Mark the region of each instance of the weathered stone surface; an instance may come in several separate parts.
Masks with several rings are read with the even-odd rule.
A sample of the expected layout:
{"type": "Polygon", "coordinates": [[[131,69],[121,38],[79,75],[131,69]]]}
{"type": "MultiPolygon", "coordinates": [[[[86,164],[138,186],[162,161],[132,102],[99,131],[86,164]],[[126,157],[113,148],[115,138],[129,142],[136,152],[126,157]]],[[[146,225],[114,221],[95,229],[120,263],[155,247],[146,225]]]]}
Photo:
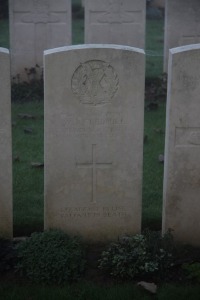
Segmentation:
{"type": "Polygon", "coordinates": [[[200,246],[200,223],[199,219],[200,209],[200,117],[200,103],[199,99],[200,91],[200,45],[191,45],[170,49],[169,64],[168,94],[167,103],[167,116],[166,131],[165,154],[164,189],[163,220],[163,233],[169,228],[175,230],[173,232],[175,239],[182,242],[200,246]]]}
{"type": "Polygon", "coordinates": [[[0,177],[0,237],[11,238],[13,230],[12,227],[12,178],[12,165],[11,142],[11,98],[10,89],[11,91],[10,82],[10,59],[9,50],[0,47],[0,89],[1,93],[0,100],[1,98],[0,119],[0,170],[1,168],[0,177]]]}
{"type": "Polygon", "coordinates": [[[89,241],[104,241],[116,239],[119,235],[139,233],[141,226],[141,198],[143,143],[144,79],[144,54],[142,50],[129,47],[122,47],[114,45],[88,45],[61,48],[45,52],[45,188],[45,228],[61,228],[71,234],[79,234],[89,241]]]}
{"type": "Polygon", "coordinates": [[[169,49],[185,45],[200,43],[200,4],[199,0],[175,0],[177,1],[171,0],[166,0],[165,19],[165,28],[164,63],[164,70],[166,73],[167,69],[168,59],[168,55],[169,49]]]}
{"type": "Polygon", "coordinates": [[[127,45],[144,49],[145,45],[146,1],[144,0],[85,0],[85,43],[101,43],[114,44],[127,45]]]}
{"type": "Polygon", "coordinates": [[[71,44],[71,0],[10,0],[9,4],[10,24],[10,42],[12,65],[11,63],[12,76],[20,75],[23,80],[28,80],[28,78],[24,68],[30,69],[38,65],[41,67],[43,66],[43,51],[46,49],[69,45],[71,44]]]}

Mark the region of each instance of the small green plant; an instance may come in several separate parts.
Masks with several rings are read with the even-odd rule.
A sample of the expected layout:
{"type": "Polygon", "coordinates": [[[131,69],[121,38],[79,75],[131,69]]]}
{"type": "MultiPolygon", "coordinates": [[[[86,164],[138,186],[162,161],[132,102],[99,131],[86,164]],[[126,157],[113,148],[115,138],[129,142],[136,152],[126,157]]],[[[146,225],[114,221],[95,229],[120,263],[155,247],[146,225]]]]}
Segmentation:
{"type": "Polygon", "coordinates": [[[34,282],[41,283],[55,283],[59,284],[75,280],[79,278],[84,270],[85,263],[84,256],[84,249],[79,237],[71,237],[59,230],[51,230],[40,233],[33,233],[29,239],[28,237],[25,241],[18,244],[17,249],[18,262],[16,268],[19,273],[23,276],[25,276],[34,282]]]}
{"type": "Polygon", "coordinates": [[[27,81],[22,81],[19,74],[12,78],[12,88],[11,90],[12,102],[17,102],[22,103],[26,102],[39,101],[43,100],[44,96],[44,95],[43,72],[40,67],[37,64],[35,67],[29,68],[25,68],[25,72],[27,77],[27,81]]]}
{"type": "Polygon", "coordinates": [[[185,270],[187,274],[187,278],[190,279],[194,279],[198,281],[200,284],[200,264],[199,262],[195,262],[193,263],[187,263],[183,264],[183,267],[182,265],[183,270],[185,270]]]}
{"type": "Polygon", "coordinates": [[[112,243],[107,250],[103,252],[100,260],[99,261],[99,268],[108,272],[113,276],[121,278],[132,278],[143,275],[151,274],[156,272],[162,274],[168,269],[172,266],[173,255],[172,236],[170,232],[167,233],[162,237],[160,233],[147,231],[142,234],[138,234],[134,236],[130,237],[125,237],[121,239],[118,243],[112,243]]]}

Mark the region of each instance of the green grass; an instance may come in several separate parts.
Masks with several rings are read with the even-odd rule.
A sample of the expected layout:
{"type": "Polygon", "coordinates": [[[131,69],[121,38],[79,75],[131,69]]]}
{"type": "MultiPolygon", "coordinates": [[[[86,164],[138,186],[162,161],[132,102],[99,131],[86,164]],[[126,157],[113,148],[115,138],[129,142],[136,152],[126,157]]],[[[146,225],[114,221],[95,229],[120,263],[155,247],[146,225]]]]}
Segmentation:
{"type": "Polygon", "coordinates": [[[3,20],[5,19],[1,20],[0,18],[0,47],[9,48],[9,27],[8,20],[3,20]]]}
{"type": "Polygon", "coordinates": [[[13,104],[12,107],[13,133],[13,156],[14,160],[13,167],[13,181],[14,215],[14,235],[26,235],[33,231],[42,230],[43,228],[43,180],[43,169],[38,169],[31,166],[31,162],[43,162],[43,102],[38,103],[34,102],[35,103],[13,104]],[[35,117],[35,119],[22,119],[18,116],[21,114],[29,114],[35,117]],[[26,133],[27,129],[32,131],[32,133],[26,133]]]}
{"type": "Polygon", "coordinates": [[[3,283],[0,284],[0,300],[46,300],[73,300],[132,300],[136,299],[145,300],[155,299],[160,300],[177,300],[175,299],[186,300],[188,299],[193,300],[198,300],[200,292],[200,286],[198,285],[185,286],[175,285],[164,285],[158,288],[158,292],[156,296],[152,295],[138,287],[134,284],[123,284],[108,286],[103,286],[86,282],[75,284],[69,286],[61,287],[49,287],[33,285],[26,285],[3,283]]]}
{"type": "Polygon", "coordinates": [[[121,285],[109,287],[104,287],[89,283],[84,282],[82,283],[64,287],[57,288],[55,287],[26,286],[20,287],[17,285],[12,286],[8,284],[0,286],[0,299],[5,299],[26,300],[30,298],[32,300],[40,299],[45,300],[58,300],[56,299],[63,300],[97,300],[122,300],[127,299],[125,300],[139,299],[143,300],[152,299],[146,293],[133,285],[121,285]]]}
{"type": "Polygon", "coordinates": [[[84,23],[83,19],[76,19],[78,20],[74,20],[72,24],[73,24],[72,30],[73,28],[72,38],[72,42],[74,45],[79,44],[83,44],[84,42],[84,23]]]}
{"type": "Polygon", "coordinates": [[[147,136],[147,140],[144,144],[144,155],[143,178],[143,228],[149,227],[152,229],[160,229],[161,227],[162,196],[163,180],[163,173],[164,165],[160,163],[158,159],[159,155],[164,153],[165,123],[165,103],[160,103],[158,111],[145,111],[145,124],[144,135],[147,136]]]}
{"type": "Polygon", "coordinates": [[[159,20],[147,19],[146,24],[146,78],[156,77],[160,76],[163,72],[163,57],[164,35],[164,20],[160,19],[159,20]]]}

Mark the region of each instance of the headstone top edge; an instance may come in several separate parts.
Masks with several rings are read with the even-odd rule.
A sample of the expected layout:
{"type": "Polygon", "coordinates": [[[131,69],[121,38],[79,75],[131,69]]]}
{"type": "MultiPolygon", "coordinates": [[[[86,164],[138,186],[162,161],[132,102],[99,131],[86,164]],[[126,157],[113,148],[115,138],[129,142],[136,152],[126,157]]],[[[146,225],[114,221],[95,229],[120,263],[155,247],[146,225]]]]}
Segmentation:
{"type": "Polygon", "coordinates": [[[173,54],[189,51],[194,50],[200,50],[200,44],[189,44],[191,45],[187,45],[173,48],[169,49],[169,51],[172,55],[173,54]]]}
{"type": "Polygon", "coordinates": [[[50,54],[54,54],[54,53],[71,51],[85,49],[103,49],[101,48],[107,49],[120,50],[124,50],[128,51],[137,52],[143,54],[145,54],[144,50],[139,48],[122,45],[110,44],[85,44],[83,45],[67,46],[56,48],[45,50],[44,53],[45,56],[50,54]]]}
{"type": "Polygon", "coordinates": [[[0,53],[4,53],[9,54],[9,50],[6,48],[4,48],[0,47],[0,53]]]}

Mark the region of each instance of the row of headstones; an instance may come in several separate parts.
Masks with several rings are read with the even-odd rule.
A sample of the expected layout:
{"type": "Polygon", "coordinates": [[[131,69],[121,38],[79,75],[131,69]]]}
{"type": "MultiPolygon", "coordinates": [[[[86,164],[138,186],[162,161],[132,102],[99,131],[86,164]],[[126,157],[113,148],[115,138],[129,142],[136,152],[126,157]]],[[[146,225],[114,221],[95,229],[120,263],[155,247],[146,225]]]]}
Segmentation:
{"type": "MultiPolygon", "coordinates": [[[[10,20],[10,44],[12,63],[12,73],[13,77],[20,73],[22,79],[27,79],[24,70],[37,66],[42,66],[42,54],[45,49],[71,45],[71,0],[10,0],[9,10],[10,20]]],[[[85,44],[104,43],[126,45],[144,49],[145,45],[145,26],[146,0],[85,0],[85,44]]],[[[199,0],[166,0],[165,28],[165,46],[164,71],[167,71],[168,57],[168,49],[184,45],[198,43],[200,42],[200,9],[199,0]]]]}
{"type": "MultiPolygon", "coordinates": [[[[144,96],[145,58],[143,50],[130,47],[105,45],[105,46],[82,46],[59,48],[45,51],[44,58],[45,80],[45,190],[45,228],[60,228],[73,235],[80,235],[91,241],[103,241],[112,240],[122,235],[139,233],[141,229],[142,177],[144,96]]],[[[164,174],[163,233],[169,228],[173,229],[176,240],[200,246],[200,117],[200,44],[170,49],[167,107],[164,174]]],[[[0,89],[1,93],[0,124],[0,225],[0,236],[12,237],[12,174],[10,100],[9,50],[0,48],[0,89]]]]}

